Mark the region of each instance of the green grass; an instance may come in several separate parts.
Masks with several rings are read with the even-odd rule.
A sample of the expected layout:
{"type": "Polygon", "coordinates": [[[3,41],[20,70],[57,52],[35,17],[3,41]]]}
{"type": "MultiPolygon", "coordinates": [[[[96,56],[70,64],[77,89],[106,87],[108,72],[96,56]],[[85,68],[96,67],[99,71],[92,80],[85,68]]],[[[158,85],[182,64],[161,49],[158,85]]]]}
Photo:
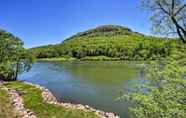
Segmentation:
{"type": "Polygon", "coordinates": [[[2,85],[0,85],[0,118],[19,118],[18,113],[17,115],[14,111],[14,109],[10,101],[9,96],[7,92],[8,91],[3,90],[2,85]]]}
{"type": "Polygon", "coordinates": [[[37,59],[40,61],[72,61],[76,60],[76,58],[70,57],[55,57],[51,58],[45,58],[37,59]]]}
{"type": "Polygon", "coordinates": [[[122,59],[118,58],[114,58],[105,56],[87,56],[85,57],[80,59],[80,60],[85,61],[118,61],[122,59]]]}
{"type": "Polygon", "coordinates": [[[20,90],[24,92],[23,96],[22,96],[24,100],[25,107],[29,109],[35,113],[38,118],[99,118],[94,113],[90,112],[85,112],[80,110],[76,110],[68,109],[55,105],[49,104],[44,102],[42,97],[41,95],[42,91],[41,90],[30,85],[25,84],[21,82],[11,82],[5,85],[9,88],[20,90]]]}

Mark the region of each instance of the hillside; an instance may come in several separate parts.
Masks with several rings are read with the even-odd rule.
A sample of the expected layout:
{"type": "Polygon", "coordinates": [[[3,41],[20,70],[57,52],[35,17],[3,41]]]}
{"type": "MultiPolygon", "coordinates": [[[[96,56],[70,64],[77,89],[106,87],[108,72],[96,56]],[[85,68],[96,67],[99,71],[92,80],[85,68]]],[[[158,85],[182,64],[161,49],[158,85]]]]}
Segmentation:
{"type": "Polygon", "coordinates": [[[131,29],[125,27],[112,25],[105,25],[103,26],[99,26],[93,29],[87,30],[88,31],[78,33],[67,39],[60,44],[44,46],[33,48],[31,50],[37,58],[44,58],[61,57],[65,55],[76,58],[81,59],[87,59],[87,57],[103,56],[120,60],[145,60],[150,59],[163,58],[168,56],[173,53],[175,49],[179,49],[177,44],[181,42],[173,40],[154,37],[150,36],[146,36],[140,33],[132,31],[131,29]]]}
{"type": "Polygon", "coordinates": [[[90,37],[104,36],[106,37],[120,35],[129,35],[133,34],[140,35],[144,35],[136,32],[134,32],[130,29],[122,26],[114,25],[102,25],[104,26],[99,26],[95,28],[88,30],[87,31],[78,33],[67,39],[65,40],[75,39],[81,37],[81,38],[90,37]]]}

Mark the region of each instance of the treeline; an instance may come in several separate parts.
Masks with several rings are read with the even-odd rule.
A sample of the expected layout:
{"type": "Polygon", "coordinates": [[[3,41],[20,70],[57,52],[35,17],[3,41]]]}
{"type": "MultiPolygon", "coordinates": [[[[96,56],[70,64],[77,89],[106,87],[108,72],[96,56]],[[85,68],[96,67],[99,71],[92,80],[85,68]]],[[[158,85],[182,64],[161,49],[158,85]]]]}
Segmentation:
{"type": "Polygon", "coordinates": [[[105,56],[114,58],[118,58],[122,60],[142,60],[162,58],[169,56],[175,52],[177,50],[185,49],[184,48],[184,46],[181,46],[178,41],[168,39],[164,39],[152,37],[147,37],[140,35],[119,35],[115,36],[111,36],[109,37],[103,36],[91,37],[75,38],[71,40],[64,41],[62,44],[56,45],[50,45],[31,49],[31,50],[37,58],[45,58],[60,57],[66,55],[80,59],[89,56],[105,56]]]}

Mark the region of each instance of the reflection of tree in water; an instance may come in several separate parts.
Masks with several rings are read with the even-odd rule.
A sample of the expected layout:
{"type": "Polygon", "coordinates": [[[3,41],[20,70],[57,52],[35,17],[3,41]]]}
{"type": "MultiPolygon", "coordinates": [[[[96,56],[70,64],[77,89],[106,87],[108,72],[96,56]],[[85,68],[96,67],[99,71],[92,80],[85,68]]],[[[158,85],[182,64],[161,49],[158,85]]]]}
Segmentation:
{"type": "Polygon", "coordinates": [[[137,70],[132,66],[128,64],[119,62],[78,62],[80,63],[76,62],[74,63],[73,62],[69,63],[55,64],[57,70],[64,70],[64,71],[69,73],[76,78],[77,78],[85,82],[98,85],[108,85],[113,84],[122,85],[125,80],[128,80],[133,78],[136,76],[137,70]]]}

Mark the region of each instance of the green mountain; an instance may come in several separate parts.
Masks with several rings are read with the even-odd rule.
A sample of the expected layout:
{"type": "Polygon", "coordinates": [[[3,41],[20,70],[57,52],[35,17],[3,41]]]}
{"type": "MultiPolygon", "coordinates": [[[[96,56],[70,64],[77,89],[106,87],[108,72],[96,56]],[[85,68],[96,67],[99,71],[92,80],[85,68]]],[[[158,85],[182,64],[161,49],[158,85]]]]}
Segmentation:
{"type": "Polygon", "coordinates": [[[79,37],[83,38],[88,37],[106,36],[110,36],[123,35],[132,35],[130,34],[142,35],[142,34],[135,32],[134,32],[130,29],[122,26],[114,25],[102,25],[104,26],[99,26],[93,29],[88,30],[84,32],[77,33],[77,34],[65,40],[80,38],[79,37]]]}
{"type": "Polygon", "coordinates": [[[33,48],[31,50],[37,58],[46,58],[59,57],[68,56],[80,59],[89,59],[94,58],[98,56],[112,58],[112,59],[127,60],[145,60],[150,59],[163,58],[168,56],[174,52],[173,50],[178,49],[177,46],[178,41],[174,40],[160,38],[149,36],[144,35],[140,33],[132,31],[131,29],[125,27],[114,25],[106,25],[102,26],[99,26],[93,29],[87,30],[88,31],[78,33],[69,38],[65,40],[60,44],[54,45],[50,45],[33,48]]]}

